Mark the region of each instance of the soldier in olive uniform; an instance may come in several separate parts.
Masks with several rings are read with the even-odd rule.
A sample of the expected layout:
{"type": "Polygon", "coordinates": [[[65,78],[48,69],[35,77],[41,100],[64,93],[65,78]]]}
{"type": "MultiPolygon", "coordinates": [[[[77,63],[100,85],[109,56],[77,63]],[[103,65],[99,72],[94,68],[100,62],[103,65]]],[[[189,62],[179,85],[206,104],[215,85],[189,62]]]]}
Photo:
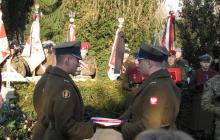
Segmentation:
{"type": "Polygon", "coordinates": [[[76,41],[74,42],[65,42],[55,47],[56,61],[56,66],[50,66],[47,68],[45,73],[36,85],[33,96],[33,100],[34,108],[36,112],[37,116],[37,122],[35,125],[33,132],[33,140],[81,140],[92,137],[94,133],[95,129],[94,125],[89,122],[84,122],[84,108],[82,98],[80,93],[77,87],[73,81],[68,74],[74,74],[81,58],[80,51],[80,42],[76,41]]]}
{"type": "Polygon", "coordinates": [[[83,62],[82,63],[84,64],[80,64],[82,65],[78,68],[79,70],[80,76],[82,76],[82,78],[89,79],[96,79],[97,77],[97,66],[96,61],[94,57],[88,55],[89,48],[90,44],[87,42],[82,42],[81,47],[81,53],[83,62]]]}
{"type": "Polygon", "coordinates": [[[220,140],[220,75],[217,75],[210,79],[209,79],[204,87],[202,99],[201,104],[202,108],[207,111],[214,114],[215,116],[215,132],[214,139],[216,140],[220,140]]]}
{"type": "Polygon", "coordinates": [[[55,57],[53,46],[54,48],[55,44],[51,41],[50,40],[43,42],[42,46],[46,57],[46,59],[36,68],[35,73],[37,75],[43,75],[46,69],[49,65],[52,65],[55,57]]]}
{"type": "Polygon", "coordinates": [[[138,63],[138,69],[142,74],[145,78],[145,79],[138,89],[136,94],[132,103],[122,116],[118,118],[125,120],[121,127],[121,132],[125,140],[132,140],[141,132],[148,129],[155,128],[165,128],[170,129],[174,127],[175,123],[176,117],[179,111],[180,99],[180,93],[178,88],[173,82],[167,70],[164,68],[163,61],[167,59],[168,53],[164,51],[160,48],[156,46],[149,46],[142,44],[139,51],[138,56],[139,65],[138,63]]]}
{"type": "Polygon", "coordinates": [[[125,46],[125,50],[124,57],[122,67],[122,72],[120,76],[120,80],[122,81],[122,85],[123,89],[127,91],[129,94],[130,92],[132,96],[133,95],[137,92],[136,91],[143,80],[142,78],[143,78],[140,73],[137,69],[137,67],[135,63],[135,59],[134,57],[129,55],[130,50],[126,45],[125,43],[126,48],[125,46]]]}

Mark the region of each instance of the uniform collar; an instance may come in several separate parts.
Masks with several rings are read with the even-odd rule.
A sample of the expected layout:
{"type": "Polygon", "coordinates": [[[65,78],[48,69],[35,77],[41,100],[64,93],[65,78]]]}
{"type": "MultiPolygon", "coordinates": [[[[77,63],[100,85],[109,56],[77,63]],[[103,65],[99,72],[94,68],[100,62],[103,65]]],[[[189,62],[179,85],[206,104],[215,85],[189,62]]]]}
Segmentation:
{"type": "Polygon", "coordinates": [[[153,82],[157,82],[154,80],[162,78],[169,78],[170,76],[169,71],[168,73],[167,69],[161,69],[151,74],[148,79],[144,80],[142,84],[141,83],[140,87],[137,92],[136,96],[145,88],[153,82]]]}
{"type": "Polygon", "coordinates": [[[145,80],[150,81],[151,81],[155,79],[160,78],[170,77],[170,75],[168,71],[166,70],[168,69],[161,69],[151,74],[148,79],[145,80]]]}
{"type": "Polygon", "coordinates": [[[63,70],[60,68],[56,66],[48,66],[47,70],[46,68],[46,73],[49,74],[55,75],[61,77],[62,77],[71,81],[72,81],[72,80],[68,73],[67,73],[63,70]]]}

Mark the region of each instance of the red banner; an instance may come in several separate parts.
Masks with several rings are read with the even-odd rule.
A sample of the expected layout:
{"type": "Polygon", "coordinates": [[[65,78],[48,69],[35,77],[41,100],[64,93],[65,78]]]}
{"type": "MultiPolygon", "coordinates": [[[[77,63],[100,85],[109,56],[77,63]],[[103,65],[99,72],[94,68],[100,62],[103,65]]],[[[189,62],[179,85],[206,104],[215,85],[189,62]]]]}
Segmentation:
{"type": "Polygon", "coordinates": [[[170,12],[170,16],[168,16],[167,23],[165,27],[165,29],[162,42],[162,47],[166,47],[169,52],[173,51],[174,50],[175,50],[176,37],[175,30],[175,15],[174,17],[173,13],[170,12]]]}
{"type": "Polygon", "coordinates": [[[8,43],[8,41],[5,30],[4,24],[2,20],[2,12],[0,9],[0,64],[10,55],[10,51],[8,43]]]}
{"type": "Polygon", "coordinates": [[[110,80],[115,80],[120,76],[122,65],[124,54],[124,48],[125,48],[123,32],[122,32],[120,27],[119,27],[116,32],[115,38],[114,41],[112,48],[112,49],[108,65],[108,71],[107,73],[110,80]]]}

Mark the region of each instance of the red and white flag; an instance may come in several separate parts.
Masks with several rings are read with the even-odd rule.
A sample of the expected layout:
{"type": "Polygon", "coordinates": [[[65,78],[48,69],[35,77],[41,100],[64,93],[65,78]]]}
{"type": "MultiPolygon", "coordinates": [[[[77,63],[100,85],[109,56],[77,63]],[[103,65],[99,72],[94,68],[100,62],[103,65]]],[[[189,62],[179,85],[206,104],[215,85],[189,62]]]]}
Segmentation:
{"type": "Polygon", "coordinates": [[[75,25],[71,23],[69,25],[69,29],[67,37],[67,41],[75,41],[76,40],[75,31],[75,25]]]}
{"type": "Polygon", "coordinates": [[[162,47],[166,47],[169,52],[173,51],[174,50],[175,50],[176,39],[175,28],[175,17],[171,11],[170,14],[168,17],[167,21],[167,25],[165,26],[165,30],[162,42],[162,47]]]}
{"type": "Polygon", "coordinates": [[[40,38],[40,31],[39,14],[34,21],[33,21],[30,32],[30,35],[27,40],[22,53],[22,57],[25,59],[28,64],[31,71],[34,71],[38,65],[39,66],[45,59],[45,55],[42,46],[40,38]]]}
{"type": "Polygon", "coordinates": [[[120,27],[119,27],[116,32],[115,38],[114,41],[112,48],[112,49],[108,65],[108,69],[107,73],[110,80],[117,80],[117,79],[120,75],[122,67],[123,60],[124,54],[125,45],[124,42],[124,36],[122,31],[120,27]]]}
{"type": "Polygon", "coordinates": [[[4,24],[2,18],[2,12],[0,9],[0,64],[10,55],[10,51],[8,43],[8,41],[5,30],[4,24]]]}

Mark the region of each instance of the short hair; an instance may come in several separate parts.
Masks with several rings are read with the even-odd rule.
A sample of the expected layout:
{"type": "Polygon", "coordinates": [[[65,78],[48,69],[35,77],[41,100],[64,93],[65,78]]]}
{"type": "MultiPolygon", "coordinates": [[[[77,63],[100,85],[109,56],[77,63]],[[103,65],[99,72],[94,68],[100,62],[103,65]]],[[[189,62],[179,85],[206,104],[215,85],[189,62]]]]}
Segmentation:
{"type": "Polygon", "coordinates": [[[68,55],[56,55],[56,63],[58,64],[62,64],[64,60],[64,58],[68,55]]]}
{"type": "Polygon", "coordinates": [[[150,129],[152,130],[147,130],[142,132],[137,136],[135,140],[194,140],[191,136],[186,133],[182,131],[176,131],[161,129],[150,129]]]}
{"type": "Polygon", "coordinates": [[[159,67],[163,67],[163,65],[164,67],[163,62],[154,61],[149,59],[147,59],[151,61],[151,64],[152,62],[154,66],[159,67]]]}

